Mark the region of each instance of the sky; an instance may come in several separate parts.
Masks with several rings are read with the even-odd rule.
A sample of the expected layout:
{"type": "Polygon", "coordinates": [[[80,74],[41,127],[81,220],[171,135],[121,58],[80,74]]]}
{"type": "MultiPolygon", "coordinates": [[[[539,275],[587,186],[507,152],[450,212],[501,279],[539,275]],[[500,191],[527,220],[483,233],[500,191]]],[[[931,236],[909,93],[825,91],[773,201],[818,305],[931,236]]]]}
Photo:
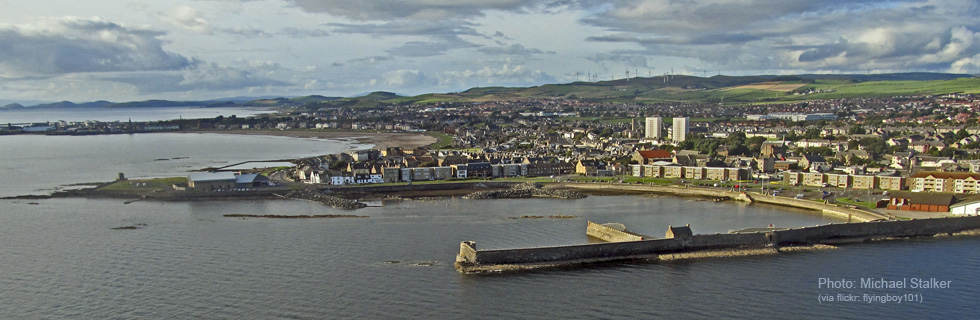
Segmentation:
{"type": "Polygon", "coordinates": [[[73,101],[202,100],[235,97],[326,95],[349,96],[382,90],[409,95],[433,92],[454,92],[480,86],[527,86],[578,81],[620,79],[628,76],[655,76],[670,72],[697,76],[822,73],[946,72],[978,74],[980,65],[980,0],[870,0],[632,0],[610,1],[580,0],[179,0],[157,1],[111,0],[0,0],[0,101],[73,101]]]}

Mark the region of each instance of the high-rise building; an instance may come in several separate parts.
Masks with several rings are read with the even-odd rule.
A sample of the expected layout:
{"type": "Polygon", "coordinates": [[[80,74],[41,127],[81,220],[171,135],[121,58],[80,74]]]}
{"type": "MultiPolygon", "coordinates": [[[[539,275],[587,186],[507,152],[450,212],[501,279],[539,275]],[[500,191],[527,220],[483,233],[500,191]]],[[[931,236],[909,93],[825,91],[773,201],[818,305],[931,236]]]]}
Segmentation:
{"type": "Polygon", "coordinates": [[[662,121],[661,117],[646,117],[645,134],[645,139],[660,139],[661,137],[662,125],[662,121]]]}
{"type": "Polygon", "coordinates": [[[682,142],[686,140],[686,136],[689,131],[689,118],[685,117],[673,117],[672,136],[672,140],[676,142],[682,142]]]}

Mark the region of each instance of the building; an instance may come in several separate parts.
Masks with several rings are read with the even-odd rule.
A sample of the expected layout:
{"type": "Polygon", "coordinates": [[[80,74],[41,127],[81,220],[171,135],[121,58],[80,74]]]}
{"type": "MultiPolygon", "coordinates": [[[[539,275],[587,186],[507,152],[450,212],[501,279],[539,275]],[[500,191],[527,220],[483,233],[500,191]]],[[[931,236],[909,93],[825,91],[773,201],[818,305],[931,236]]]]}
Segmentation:
{"type": "Polygon", "coordinates": [[[852,175],[844,173],[827,173],[825,175],[827,183],[830,186],[842,188],[851,188],[853,185],[853,179],[852,175]]]}
{"type": "Polygon", "coordinates": [[[538,162],[536,163],[531,163],[526,166],[527,171],[526,176],[533,177],[545,177],[569,174],[573,172],[576,166],[568,162],[538,162]]]}
{"type": "Polygon", "coordinates": [[[976,215],[980,214],[980,200],[975,200],[973,201],[966,201],[959,203],[950,206],[950,213],[956,215],[976,215]]]}
{"type": "Polygon", "coordinates": [[[260,174],[242,174],[236,176],[236,188],[248,188],[269,186],[270,184],[268,177],[260,174]]]}
{"type": "Polygon", "coordinates": [[[956,199],[952,194],[921,193],[907,192],[895,192],[890,196],[890,200],[887,208],[891,210],[928,211],[926,212],[950,212],[950,207],[956,199]]]}
{"type": "Polygon", "coordinates": [[[689,132],[689,117],[673,117],[672,134],[672,140],[675,142],[682,142],[686,140],[686,136],[689,132]]]}
{"type": "Polygon", "coordinates": [[[636,161],[640,164],[651,164],[657,161],[671,161],[673,156],[671,152],[665,150],[659,149],[654,149],[652,150],[639,150],[633,153],[632,159],[636,161]]]}
{"type": "Polygon", "coordinates": [[[870,175],[851,175],[853,184],[852,188],[857,189],[868,189],[866,190],[876,189],[879,187],[878,182],[879,181],[876,176],[870,175]]]}
{"type": "Polygon", "coordinates": [[[924,171],[913,174],[909,177],[910,181],[910,190],[914,192],[942,192],[965,193],[971,193],[975,194],[980,193],[980,174],[963,172],[932,172],[924,171]]]}
{"type": "Polygon", "coordinates": [[[204,191],[229,190],[236,187],[237,179],[233,172],[196,172],[188,174],[188,187],[195,190],[204,191]]]}
{"type": "Polygon", "coordinates": [[[802,184],[807,186],[824,187],[824,184],[828,182],[825,174],[817,172],[803,172],[802,175],[802,184]]]}
{"type": "Polygon", "coordinates": [[[662,117],[646,117],[645,134],[645,139],[653,139],[658,140],[661,138],[662,126],[662,117]]]}
{"type": "Polygon", "coordinates": [[[906,190],[906,178],[899,176],[877,176],[879,188],[883,190],[906,190]]]}

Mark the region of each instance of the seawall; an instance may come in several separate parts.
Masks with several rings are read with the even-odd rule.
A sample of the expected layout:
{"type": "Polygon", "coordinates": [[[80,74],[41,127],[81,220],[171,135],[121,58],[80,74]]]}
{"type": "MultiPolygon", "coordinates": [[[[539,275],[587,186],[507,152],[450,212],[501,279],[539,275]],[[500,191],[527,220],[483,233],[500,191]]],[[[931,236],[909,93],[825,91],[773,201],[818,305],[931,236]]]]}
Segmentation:
{"type": "Polygon", "coordinates": [[[727,250],[767,253],[777,252],[780,246],[816,245],[821,244],[949,234],[970,230],[980,229],[980,216],[943,218],[897,221],[881,221],[839,224],[758,232],[699,235],[676,238],[615,242],[562,246],[493,250],[477,250],[476,243],[469,241],[461,242],[456,262],[457,271],[465,272],[502,271],[564,266],[628,260],[654,260],[679,256],[696,256],[700,252],[727,250]]]}
{"type": "Polygon", "coordinates": [[[877,213],[853,208],[844,207],[812,201],[758,194],[751,194],[717,189],[699,188],[687,188],[679,186],[662,186],[644,185],[610,184],[563,183],[554,186],[576,189],[602,191],[607,190],[619,190],[685,196],[708,197],[726,197],[741,201],[779,205],[817,211],[834,216],[849,222],[864,222],[885,219],[890,217],[877,213]]]}

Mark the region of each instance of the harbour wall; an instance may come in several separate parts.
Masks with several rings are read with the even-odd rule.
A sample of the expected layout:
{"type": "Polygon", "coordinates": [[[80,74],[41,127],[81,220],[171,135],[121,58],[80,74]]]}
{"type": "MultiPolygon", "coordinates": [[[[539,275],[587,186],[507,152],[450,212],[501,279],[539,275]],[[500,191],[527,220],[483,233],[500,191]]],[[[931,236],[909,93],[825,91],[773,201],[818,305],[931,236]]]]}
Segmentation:
{"type": "Polygon", "coordinates": [[[675,238],[548,247],[490,250],[477,250],[475,242],[462,241],[456,265],[457,269],[463,272],[489,271],[572,265],[622,260],[656,259],[661,255],[681,253],[694,253],[711,250],[754,250],[794,245],[807,245],[871,240],[878,239],[952,234],[963,231],[980,229],[980,216],[926,219],[897,221],[884,221],[838,224],[758,232],[696,235],[685,238],[675,238]]]}
{"type": "Polygon", "coordinates": [[[812,201],[783,197],[758,194],[751,194],[718,189],[696,188],[687,188],[680,186],[662,186],[644,185],[610,184],[564,183],[559,186],[570,188],[601,191],[606,190],[619,190],[645,192],[686,196],[709,197],[726,197],[742,201],[786,206],[817,211],[834,216],[849,222],[864,222],[890,218],[879,213],[812,201]]]}

